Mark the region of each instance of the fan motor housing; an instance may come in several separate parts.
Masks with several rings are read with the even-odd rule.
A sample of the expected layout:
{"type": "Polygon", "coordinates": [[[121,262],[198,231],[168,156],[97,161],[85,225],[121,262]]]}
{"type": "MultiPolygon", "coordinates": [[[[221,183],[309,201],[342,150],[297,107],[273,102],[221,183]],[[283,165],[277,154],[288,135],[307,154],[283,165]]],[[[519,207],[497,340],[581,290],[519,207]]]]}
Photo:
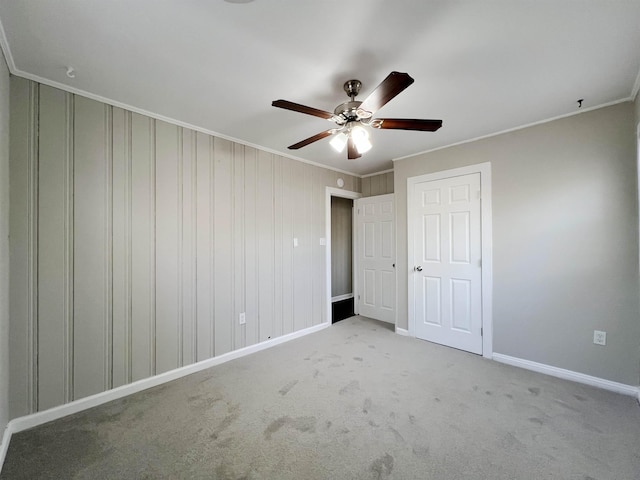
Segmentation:
{"type": "Polygon", "coordinates": [[[359,101],[350,101],[344,103],[340,105],[334,110],[334,114],[339,117],[343,118],[345,122],[356,120],[358,119],[358,115],[357,111],[360,106],[363,103],[359,101]]]}

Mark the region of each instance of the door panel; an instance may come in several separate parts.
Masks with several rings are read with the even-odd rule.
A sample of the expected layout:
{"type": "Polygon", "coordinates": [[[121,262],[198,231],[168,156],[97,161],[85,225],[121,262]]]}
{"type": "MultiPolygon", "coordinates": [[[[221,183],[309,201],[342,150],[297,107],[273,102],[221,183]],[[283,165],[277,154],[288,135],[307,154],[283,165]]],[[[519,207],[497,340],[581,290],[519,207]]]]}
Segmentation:
{"type": "Polygon", "coordinates": [[[476,353],[482,354],[481,253],[480,173],[466,175],[415,184],[411,201],[414,214],[412,219],[414,236],[412,240],[414,249],[413,270],[410,274],[410,286],[414,292],[415,334],[420,338],[476,353]]]}
{"type": "Polygon", "coordinates": [[[375,270],[369,269],[365,269],[363,278],[364,280],[362,285],[364,294],[361,299],[364,305],[370,307],[375,307],[376,301],[376,289],[375,280],[376,274],[375,270]]]}
{"type": "Polygon", "coordinates": [[[356,201],[357,216],[358,268],[358,313],[379,320],[395,323],[395,290],[396,286],[395,263],[395,247],[394,194],[363,198],[356,201]]]}

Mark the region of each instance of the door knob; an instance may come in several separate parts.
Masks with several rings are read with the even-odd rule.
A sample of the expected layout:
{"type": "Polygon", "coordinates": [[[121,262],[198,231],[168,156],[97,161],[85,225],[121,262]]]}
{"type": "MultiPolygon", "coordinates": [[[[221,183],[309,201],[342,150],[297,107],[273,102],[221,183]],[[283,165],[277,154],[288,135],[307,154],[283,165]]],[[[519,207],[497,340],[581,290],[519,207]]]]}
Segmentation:
{"type": "Polygon", "coordinates": [[[416,266],[415,269],[416,271],[420,272],[422,271],[422,267],[420,266],[416,266]]]}

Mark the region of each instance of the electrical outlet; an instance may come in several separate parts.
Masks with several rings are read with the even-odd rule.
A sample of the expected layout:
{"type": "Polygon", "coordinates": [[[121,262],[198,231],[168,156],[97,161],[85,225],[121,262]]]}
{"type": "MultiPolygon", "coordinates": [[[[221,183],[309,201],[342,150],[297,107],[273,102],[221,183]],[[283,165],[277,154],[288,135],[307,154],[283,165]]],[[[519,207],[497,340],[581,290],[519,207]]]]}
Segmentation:
{"type": "Polygon", "coordinates": [[[594,330],[594,332],[593,343],[599,345],[606,345],[606,332],[602,331],[594,330]]]}
{"type": "Polygon", "coordinates": [[[293,238],[293,245],[294,247],[298,247],[298,238],[293,238]]]}
{"type": "Polygon", "coordinates": [[[244,312],[239,314],[239,322],[241,325],[246,324],[246,319],[245,314],[244,312]]]}

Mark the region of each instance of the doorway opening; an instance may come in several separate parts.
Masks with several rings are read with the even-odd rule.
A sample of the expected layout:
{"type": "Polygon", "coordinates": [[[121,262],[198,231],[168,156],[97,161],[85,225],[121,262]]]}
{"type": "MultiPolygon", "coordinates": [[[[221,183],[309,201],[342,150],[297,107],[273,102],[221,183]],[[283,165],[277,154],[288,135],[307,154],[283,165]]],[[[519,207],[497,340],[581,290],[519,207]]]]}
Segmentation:
{"type": "Polygon", "coordinates": [[[331,322],[334,323],[354,315],[353,264],[353,211],[354,203],[353,199],[331,196],[331,281],[332,285],[331,298],[332,303],[331,322]]]}
{"type": "Polygon", "coordinates": [[[357,290],[355,244],[355,235],[354,200],[362,197],[360,193],[338,189],[326,186],[326,200],[325,204],[326,218],[326,237],[327,241],[326,260],[326,270],[327,322],[334,323],[358,313],[353,294],[357,290]]]}

